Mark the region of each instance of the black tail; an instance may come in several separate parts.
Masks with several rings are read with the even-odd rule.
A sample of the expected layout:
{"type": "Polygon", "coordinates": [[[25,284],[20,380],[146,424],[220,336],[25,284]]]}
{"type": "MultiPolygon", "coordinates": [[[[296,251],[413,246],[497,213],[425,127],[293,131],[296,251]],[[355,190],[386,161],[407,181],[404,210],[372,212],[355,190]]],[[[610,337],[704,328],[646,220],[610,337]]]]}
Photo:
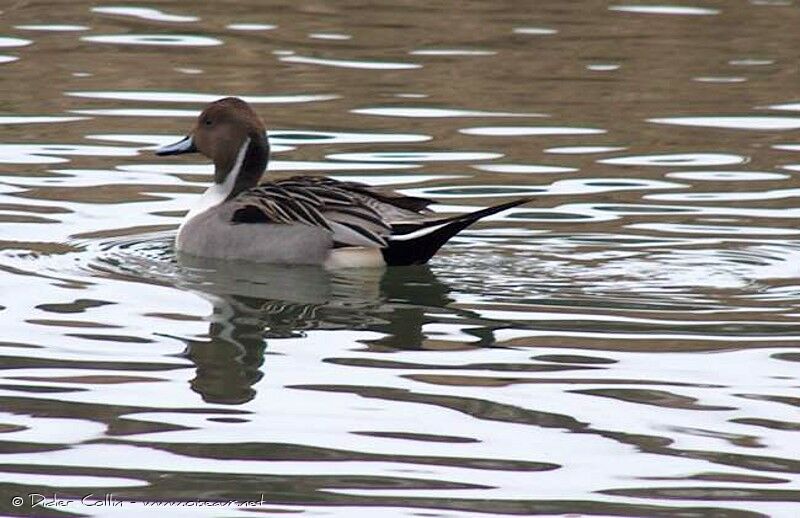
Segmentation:
{"type": "Polygon", "coordinates": [[[384,259],[389,266],[399,266],[424,264],[451,238],[470,225],[483,218],[519,205],[530,202],[532,198],[523,198],[470,213],[442,219],[415,223],[393,225],[392,234],[388,241],[388,246],[382,249],[384,259]]]}

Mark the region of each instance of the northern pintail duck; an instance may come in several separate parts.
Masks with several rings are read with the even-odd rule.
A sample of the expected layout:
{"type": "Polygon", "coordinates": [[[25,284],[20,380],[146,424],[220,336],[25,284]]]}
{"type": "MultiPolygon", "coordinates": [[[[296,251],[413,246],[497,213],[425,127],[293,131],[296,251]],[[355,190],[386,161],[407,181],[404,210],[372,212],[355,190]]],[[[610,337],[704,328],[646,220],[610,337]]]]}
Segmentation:
{"type": "Polygon", "coordinates": [[[422,264],[427,262],[449,238],[480,219],[531,200],[520,199],[471,213],[448,217],[438,216],[427,209],[432,200],[373,189],[366,185],[323,177],[301,176],[259,183],[268,165],[269,145],[264,124],[247,103],[240,99],[231,97],[213,102],[203,110],[190,134],[181,141],[156,149],[158,156],[200,152],[214,162],[214,183],[203,194],[198,205],[187,214],[177,233],[176,247],[179,252],[211,258],[285,264],[314,264],[332,268],[422,264]]]}

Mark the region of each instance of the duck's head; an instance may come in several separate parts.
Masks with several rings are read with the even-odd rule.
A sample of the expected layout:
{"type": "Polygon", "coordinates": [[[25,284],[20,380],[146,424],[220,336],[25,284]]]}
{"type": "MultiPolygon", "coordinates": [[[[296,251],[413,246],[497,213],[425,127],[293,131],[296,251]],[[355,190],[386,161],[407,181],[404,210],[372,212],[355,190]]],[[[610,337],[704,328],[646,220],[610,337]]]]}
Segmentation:
{"type": "Polygon", "coordinates": [[[198,152],[211,159],[215,166],[214,182],[218,184],[233,183],[235,192],[251,187],[257,183],[267,166],[269,149],[264,123],[246,102],[238,98],[228,97],[213,102],[203,110],[189,134],[179,142],[159,148],[155,151],[157,155],[173,155],[198,152]]]}

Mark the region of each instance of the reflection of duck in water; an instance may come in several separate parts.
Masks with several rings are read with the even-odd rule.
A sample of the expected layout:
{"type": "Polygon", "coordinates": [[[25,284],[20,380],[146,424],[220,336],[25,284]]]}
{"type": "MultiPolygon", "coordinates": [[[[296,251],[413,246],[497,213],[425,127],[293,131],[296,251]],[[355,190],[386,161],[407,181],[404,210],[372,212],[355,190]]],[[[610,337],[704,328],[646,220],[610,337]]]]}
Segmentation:
{"type": "Polygon", "coordinates": [[[259,184],[268,163],[269,146],[263,123],[247,103],[237,98],[225,98],[211,104],[201,114],[191,134],[181,141],[157,150],[160,155],[200,152],[213,160],[215,166],[214,183],[203,195],[198,206],[188,213],[178,232],[175,245],[179,251],[198,256],[231,260],[238,259],[267,263],[324,265],[332,268],[424,264],[455,234],[482,218],[529,201],[521,199],[475,212],[447,218],[437,217],[425,208],[433,201],[389,192],[380,192],[365,185],[320,177],[297,177],[259,184]]]}
{"type": "Polygon", "coordinates": [[[269,369],[263,367],[267,339],[300,336],[304,331],[324,329],[356,329],[374,331],[385,335],[364,345],[380,348],[418,349],[424,347],[425,336],[421,327],[436,319],[428,314],[447,312],[469,317],[465,312],[449,309],[448,289],[425,266],[387,270],[348,270],[330,272],[318,267],[292,267],[200,259],[195,257],[179,256],[182,265],[191,269],[191,279],[183,286],[213,303],[208,340],[185,340],[187,347],[185,354],[197,365],[197,375],[190,385],[208,402],[234,404],[246,403],[256,395],[253,387],[269,369]]]}

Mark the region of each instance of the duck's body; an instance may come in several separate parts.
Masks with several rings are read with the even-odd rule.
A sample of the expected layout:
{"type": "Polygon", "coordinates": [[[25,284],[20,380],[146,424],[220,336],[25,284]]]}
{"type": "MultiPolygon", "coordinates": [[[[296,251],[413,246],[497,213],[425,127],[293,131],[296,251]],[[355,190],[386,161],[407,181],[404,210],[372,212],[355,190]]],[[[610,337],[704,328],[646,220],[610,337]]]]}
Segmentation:
{"type": "Polygon", "coordinates": [[[331,236],[323,229],[300,224],[232,225],[231,221],[235,210],[230,203],[224,203],[187,219],[182,225],[176,238],[176,247],[179,252],[202,257],[230,260],[243,260],[247,261],[283,264],[324,264],[333,246],[331,236]]]}
{"type": "Polygon", "coordinates": [[[157,154],[167,155],[199,151],[215,161],[215,182],[203,195],[199,204],[188,213],[177,234],[175,247],[182,253],[219,259],[285,264],[321,265],[332,268],[420,264],[426,263],[446,241],[461,230],[481,218],[529,201],[522,199],[476,212],[448,218],[437,217],[426,208],[433,201],[373,189],[366,185],[324,178],[303,176],[259,184],[268,162],[269,147],[263,123],[244,101],[234,98],[226,98],[211,104],[200,116],[192,134],[176,144],[159,148],[157,154]]]}

